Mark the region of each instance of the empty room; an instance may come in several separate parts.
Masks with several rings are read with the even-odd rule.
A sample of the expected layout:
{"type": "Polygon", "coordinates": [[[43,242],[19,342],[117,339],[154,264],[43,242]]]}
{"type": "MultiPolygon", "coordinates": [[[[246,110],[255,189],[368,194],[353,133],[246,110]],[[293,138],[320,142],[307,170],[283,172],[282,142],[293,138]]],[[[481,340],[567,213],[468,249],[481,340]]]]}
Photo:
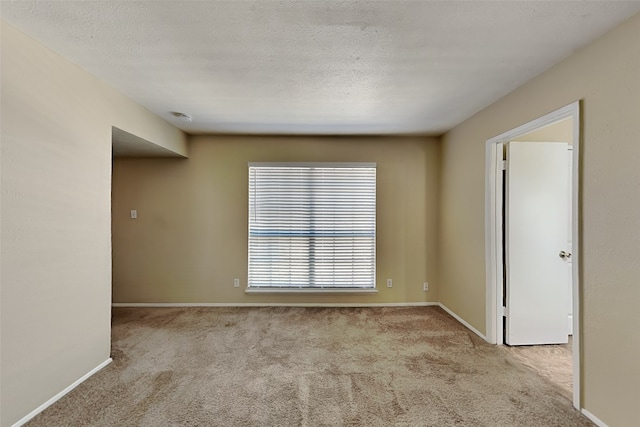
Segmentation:
{"type": "Polygon", "coordinates": [[[0,426],[637,426],[640,421],[640,143],[640,1],[33,1],[0,1],[0,297],[0,426]]]}

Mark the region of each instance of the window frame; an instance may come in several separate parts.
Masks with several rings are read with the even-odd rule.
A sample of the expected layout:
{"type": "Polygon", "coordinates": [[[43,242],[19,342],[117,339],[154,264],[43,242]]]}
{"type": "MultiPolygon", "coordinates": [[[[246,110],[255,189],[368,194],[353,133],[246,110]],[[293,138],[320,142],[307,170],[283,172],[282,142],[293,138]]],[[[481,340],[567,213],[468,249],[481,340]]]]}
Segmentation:
{"type": "Polygon", "coordinates": [[[372,286],[362,287],[364,286],[353,287],[343,286],[288,286],[251,286],[249,278],[245,293],[329,293],[346,294],[344,293],[370,294],[378,292],[376,272],[377,256],[377,166],[375,162],[248,162],[248,218],[247,222],[248,226],[247,248],[248,258],[247,262],[248,268],[248,277],[250,278],[251,266],[251,244],[252,232],[251,227],[252,223],[251,219],[251,199],[252,195],[251,188],[251,168],[324,168],[328,169],[345,168],[358,168],[375,169],[373,185],[374,193],[374,205],[373,218],[374,222],[373,247],[373,281],[372,286]]]}

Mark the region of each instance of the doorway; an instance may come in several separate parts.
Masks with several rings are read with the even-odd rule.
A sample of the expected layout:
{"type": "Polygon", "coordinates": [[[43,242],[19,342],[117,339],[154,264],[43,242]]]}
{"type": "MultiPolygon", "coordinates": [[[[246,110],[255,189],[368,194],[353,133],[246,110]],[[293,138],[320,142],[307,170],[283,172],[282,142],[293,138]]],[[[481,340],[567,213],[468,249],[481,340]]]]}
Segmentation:
{"type": "Polygon", "coordinates": [[[579,287],[578,269],[579,265],[578,205],[579,185],[579,102],[576,102],[488,140],[486,144],[486,222],[485,226],[487,287],[487,338],[490,342],[501,345],[505,342],[504,320],[508,312],[505,303],[505,288],[506,278],[504,273],[505,233],[503,226],[505,214],[503,206],[507,194],[503,191],[505,180],[503,168],[504,151],[506,144],[530,137],[534,139],[541,140],[543,134],[551,130],[560,123],[569,124],[570,137],[563,137],[572,149],[568,152],[572,167],[569,180],[570,204],[568,243],[573,247],[565,251],[571,254],[571,262],[566,264],[566,268],[571,272],[571,285],[566,288],[568,301],[566,317],[567,333],[573,328],[573,337],[570,344],[573,382],[573,403],[576,408],[580,409],[580,382],[579,287]]]}

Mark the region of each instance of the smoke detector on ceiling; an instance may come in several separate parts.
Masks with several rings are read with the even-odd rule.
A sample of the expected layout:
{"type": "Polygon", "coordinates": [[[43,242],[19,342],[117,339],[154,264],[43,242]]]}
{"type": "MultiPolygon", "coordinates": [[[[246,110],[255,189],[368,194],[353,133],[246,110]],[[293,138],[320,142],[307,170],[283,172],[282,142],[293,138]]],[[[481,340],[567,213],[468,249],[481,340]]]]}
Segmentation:
{"type": "Polygon", "coordinates": [[[192,122],[192,117],[186,114],[179,112],[170,112],[170,114],[177,118],[179,120],[185,122],[192,122]]]}

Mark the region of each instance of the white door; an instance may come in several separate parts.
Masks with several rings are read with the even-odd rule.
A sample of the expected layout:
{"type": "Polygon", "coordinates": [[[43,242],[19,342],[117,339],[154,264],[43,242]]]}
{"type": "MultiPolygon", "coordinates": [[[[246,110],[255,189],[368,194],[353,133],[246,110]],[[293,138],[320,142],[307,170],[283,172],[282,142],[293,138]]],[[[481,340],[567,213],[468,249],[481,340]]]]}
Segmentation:
{"type": "Polygon", "coordinates": [[[569,190],[568,148],[566,143],[527,142],[509,142],[507,146],[507,162],[505,202],[505,256],[506,278],[506,327],[505,342],[510,345],[554,344],[568,342],[567,308],[569,304],[567,289],[568,277],[567,258],[561,255],[569,251],[567,247],[569,204],[567,195],[569,190]]]}

